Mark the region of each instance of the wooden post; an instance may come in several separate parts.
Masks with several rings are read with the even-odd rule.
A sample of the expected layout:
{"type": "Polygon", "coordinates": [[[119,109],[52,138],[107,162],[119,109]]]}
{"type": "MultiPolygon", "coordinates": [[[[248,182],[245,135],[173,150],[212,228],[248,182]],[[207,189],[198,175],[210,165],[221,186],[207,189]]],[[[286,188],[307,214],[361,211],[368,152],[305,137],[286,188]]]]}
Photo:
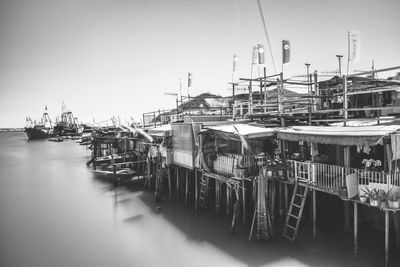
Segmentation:
{"type": "Polygon", "coordinates": [[[385,266],[388,266],[389,258],[389,211],[387,210],[385,210],[385,266]]]}
{"type": "Polygon", "coordinates": [[[230,214],[230,202],[231,188],[230,184],[226,183],[226,215],[229,216],[230,214]]]}
{"type": "MultiPolygon", "coordinates": [[[[344,230],[349,232],[351,231],[351,227],[350,210],[350,202],[348,201],[344,201],[344,213],[345,219],[344,223],[345,225],[344,230]]],[[[351,147],[347,146],[345,147],[344,148],[344,163],[345,167],[350,167],[350,148],[351,147]]]]}
{"type": "Polygon", "coordinates": [[[400,248],[400,213],[396,212],[393,213],[394,222],[395,234],[396,238],[396,242],[397,248],[400,248]]]}
{"type": "Polygon", "coordinates": [[[284,186],[284,190],[285,206],[285,215],[286,217],[286,213],[288,212],[288,203],[289,205],[288,200],[288,184],[285,183],[284,186]]]}
{"type": "Polygon", "coordinates": [[[348,113],[347,109],[348,105],[347,87],[347,76],[345,75],[343,75],[343,88],[344,94],[343,109],[343,113],[344,123],[345,127],[347,125],[348,113]]]}
{"type": "Polygon", "coordinates": [[[197,170],[194,170],[195,176],[195,211],[197,214],[198,210],[198,193],[199,195],[198,190],[198,174],[197,170]]]}
{"type": "Polygon", "coordinates": [[[168,181],[169,193],[169,197],[171,200],[172,196],[172,191],[171,176],[171,171],[170,166],[167,166],[166,168],[168,177],[168,181]]]}
{"type": "Polygon", "coordinates": [[[316,223],[317,213],[316,200],[317,202],[316,194],[316,190],[314,189],[312,190],[313,194],[313,238],[315,241],[317,232],[316,223]]]}
{"type": "Polygon", "coordinates": [[[283,205],[282,200],[283,196],[282,191],[282,183],[279,183],[278,181],[278,198],[279,212],[280,220],[283,221],[283,205]]]}
{"type": "Polygon", "coordinates": [[[188,169],[185,168],[185,204],[187,207],[188,203],[188,188],[189,190],[188,185],[189,180],[188,177],[189,173],[188,169]]]}
{"type": "Polygon", "coordinates": [[[176,195],[178,201],[179,198],[179,167],[180,166],[176,165],[176,195]]]}
{"type": "Polygon", "coordinates": [[[220,185],[221,185],[219,180],[215,179],[215,211],[218,215],[220,212],[220,185]]]}
{"type": "Polygon", "coordinates": [[[270,182],[269,184],[271,191],[270,189],[271,195],[270,193],[271,199],[271,217],[272,225],[274,224],[275,214],[275,210],[276,200],[275,202],[276,196],[276,191],[275,182],[270,182]]]}
{"type": "Polygon", "coordinates": [[[117,186],[117,182],[116,171],[116,166],[117,165],[113,164],[113,182],[114,186],[117,186]]]}
{"type": "Polygon", "coordinates": [[[354,258],[357,258],[358,254],[358,203],[356,202],[354,202],[354,258]]]}
{"type": "Polygon", "coordinates": [[[242,219],[244,225],[246,222],[246,201],[245,186],[245,182],[243,179],[242,184],[242,193],[243,201],[242,199],[243,203],[243,214],[242,219]]]}

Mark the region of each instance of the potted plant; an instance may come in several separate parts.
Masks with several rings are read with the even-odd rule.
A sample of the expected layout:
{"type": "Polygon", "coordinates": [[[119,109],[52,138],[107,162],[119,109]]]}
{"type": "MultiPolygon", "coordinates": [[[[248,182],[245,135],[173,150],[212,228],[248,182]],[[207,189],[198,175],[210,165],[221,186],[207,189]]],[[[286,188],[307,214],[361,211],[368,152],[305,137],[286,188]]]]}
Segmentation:
{"type": "Polygon", "coordinates": [[[273,175],[273,165],[272,161],[268,159],[266,163],[267,163],[266,166],[267,167],[266,170],[266,176],[268,177],[272,177],[273,175]]]}
{"type": "Polygon", "coordinates": [[[371,206],[378,207],[380,206],[380,191],[376,188],[372,189],[374,190],[369,190],[367,187],[366,189],[362,191],[365,193],[369,200],[371,206]]]}
{"type": "Polygon", "coordinates": [[[390,194],[387,201],[388,201],[388,204],[389,208],[395,209],[399,209],[400,207],[400,198],[398,193],[390,193],[390,194]]]}
{"type": "Polygon", "coordinates": [[[369,171],[380,171],[382,164],[380,160],[368,159],[363,159],[362,161],[363,169],[369,171]]]}
{"type": "MultiPolygon", "coordinates": [[[[366,203],[368,200],[368,193],[367,195],[364,191],[364,194],[360,194],[359,197],[360,202],[362,203],[366,203]]],[[[365,189],[369,191],[369,189],[367,188],[365,189]]]]}
{"type": "Polygon", "coordinates": [[[387,208],[388,206],[388,200],[391,194],[391,190],[385,191],[381,189],[380,191],[379,189],[379,193],[380,203],[381,201],[380,206],[382,208],[387,208]]]}

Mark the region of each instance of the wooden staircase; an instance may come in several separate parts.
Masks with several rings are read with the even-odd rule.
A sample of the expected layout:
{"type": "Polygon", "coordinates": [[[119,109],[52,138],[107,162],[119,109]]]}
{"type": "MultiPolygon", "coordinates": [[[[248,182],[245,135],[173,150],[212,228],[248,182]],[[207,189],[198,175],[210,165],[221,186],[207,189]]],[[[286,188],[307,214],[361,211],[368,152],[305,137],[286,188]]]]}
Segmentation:
{"type": "Polygon", "coordinates": [[[202,208],[206,208],[206,204],[208,195],[208,188],[209,178],[203,175],[202,174],[200,180],[199,197],[199,206],[202,208]]]}
{"type": "Polygon", "coordinates": [[[305,204],[305,200],[306,200],[309,187],[308,183],[298,181],[295,185],[289,209],[287,215],[283,232],[283,236],[293,242],[296,240],[302,215],[304,208],[305,204]]]}

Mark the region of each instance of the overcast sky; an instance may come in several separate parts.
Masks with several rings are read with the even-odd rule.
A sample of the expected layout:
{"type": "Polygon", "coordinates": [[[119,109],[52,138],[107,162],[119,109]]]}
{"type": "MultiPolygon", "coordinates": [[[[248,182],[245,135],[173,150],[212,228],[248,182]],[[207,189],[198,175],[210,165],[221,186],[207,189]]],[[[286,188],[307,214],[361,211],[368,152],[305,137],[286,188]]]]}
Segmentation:
{"type": "MultiPolygon", "coordinates": [[[[184,94],[187,86],[187,72],[193,73],[193,86],[190,91],[191,95],[207,92],[223,95],[232,94],[228,90],[232,75],[232,58],[235,53],[239,58],[237,77],[250,77],[252,47],[260,43],[266,47],[266,63],[268,75],[274,72],[256,0],[56,0],[0,0],[0,127],[23,127],[26,116],[39,119],[46,104],[51,117],[61,113],[62,101],[81,120],[114,116],[140,118],[143,112],[175,107],[175,98],[164,93],[179,93],[179,78],[183,80],[184,94]]],[[[361,33],[361,57],[359,62],[350,64],[350,69],[369,69],[373,59],[377,68],[400,66],[400,15],[400,0],[338,0],[334,1],[312,0],[293,0],[281,1],[261,0],[276,68],[280,72],[282,58],[281,43],[284,38],[291,41],[291,62],[284,67],[285,77],[304,74],[306,61],[311,64],[311,70],[328,71],[338,69],[336,54],[344,54],[344,69],[347,58],[347,30],[355,30],[361,33]]]]}

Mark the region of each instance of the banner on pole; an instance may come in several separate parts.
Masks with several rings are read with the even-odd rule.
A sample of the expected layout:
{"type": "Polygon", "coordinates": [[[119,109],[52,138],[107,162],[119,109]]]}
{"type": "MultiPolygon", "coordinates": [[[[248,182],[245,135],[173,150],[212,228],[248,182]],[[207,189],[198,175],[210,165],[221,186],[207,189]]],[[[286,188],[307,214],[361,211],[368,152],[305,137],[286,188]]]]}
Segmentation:
{"type": "Polygon", "coordinates": [[[258,64],[258,48],[255,46],[253,46],[252,57],[252,64],[258,64]]]}
{"type": "Polygon", "coordinates": [[[260,64],[264,64],[264,46],[260,44],[257,45],[258,55],[258,63],[260,64]]]}
{"type": "Polygon", "coordinates": [[[286,64],[290,62],[290,42],[287,40],[283,40],[282,43],[282,64],[286,64]]]}
{"type": "Polygon", "coordinates": [[[236,72],[237,68],[237,63],[238,59],[236,55],[234,53],[233,58],[233,72],[236,72]]]}
{"type": "Polygon", "coordinates": [[[191,87],[192,85],[192,73],[189,72],[188,75],[188,87],[191,87]]]}
{"type": "Polygon", "coordinates": [[[360,33],[355,31],[349,31],[348,34],[348,61],[351,62],[356,62],[359,60],[360,56],[360,33]]]}

